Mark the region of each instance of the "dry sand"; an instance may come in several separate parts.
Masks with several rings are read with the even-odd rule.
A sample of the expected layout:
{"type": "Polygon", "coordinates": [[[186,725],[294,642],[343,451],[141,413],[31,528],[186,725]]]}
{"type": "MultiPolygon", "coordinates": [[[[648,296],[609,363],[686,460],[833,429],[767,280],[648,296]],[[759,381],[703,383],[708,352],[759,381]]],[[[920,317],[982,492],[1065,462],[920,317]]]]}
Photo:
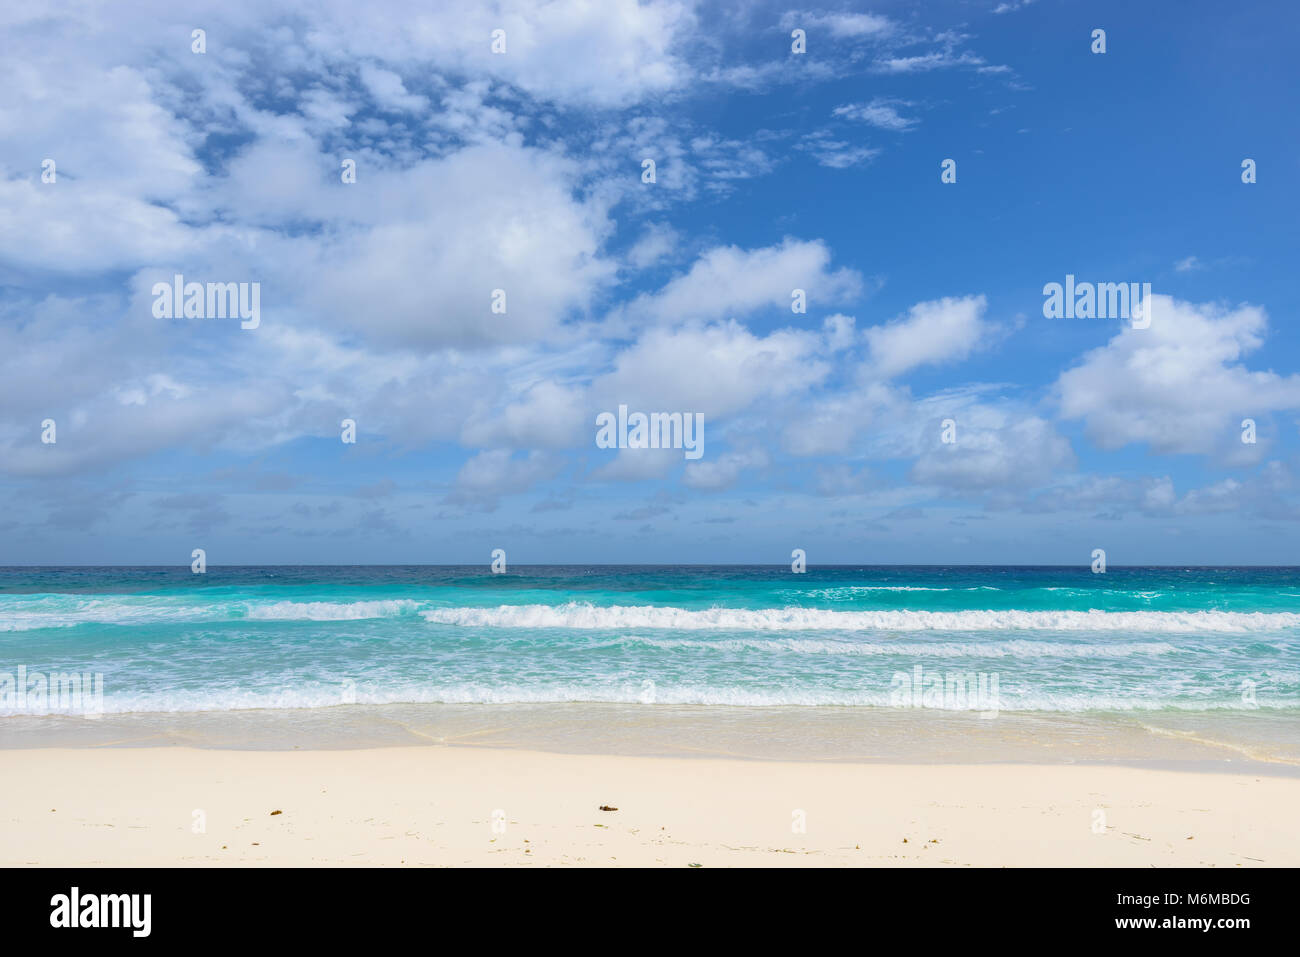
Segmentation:
{"type": "Polygon", "coordinates": [[[0,865],[235,865],[936,866],[1300,866],[1300,778],[1081,765],[877,765],[575,755],[474,748],[410,747],[346,751],[225,751],[166,748],[8,750],[0,752],[0,865]]]}

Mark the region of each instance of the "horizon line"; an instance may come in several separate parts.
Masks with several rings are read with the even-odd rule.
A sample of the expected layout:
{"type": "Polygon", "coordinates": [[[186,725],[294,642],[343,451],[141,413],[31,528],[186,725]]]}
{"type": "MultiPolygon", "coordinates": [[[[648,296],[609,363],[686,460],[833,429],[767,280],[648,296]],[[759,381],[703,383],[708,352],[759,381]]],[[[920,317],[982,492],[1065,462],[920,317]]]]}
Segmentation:
{"type": "MultiPolygon", "coordinates": [[[[716,562],[678,563],[589,562],[512,563],[509,568],[591,567],[596,568],[786,568],[789,562],[763,563],[716,562]]],[[[491,561],[471,562],[413,563],[273,563],[207,564],[207,568],[241,569],[248,568],[491,568],[491,561]]],[[[1060,569],[1073,568],[1090,569],[1089,563],[1034,563],[1030,564],[980,563],[847,563],[807,563],[806,568],[1049,568],[1060,569]]],[[[1256,564],[1222,564],[1212,565],[1189,563],[1161,564],[1108,564],[1107,569],[1226,569],[1241,568],[1300,569],[1300,565],[1256,564]]],[[[131,568],[163,569],[170,568],[190,568],[186,563],[104,564],[79,563],[71,564],[0,564],[0,569],[131,568]]]]}

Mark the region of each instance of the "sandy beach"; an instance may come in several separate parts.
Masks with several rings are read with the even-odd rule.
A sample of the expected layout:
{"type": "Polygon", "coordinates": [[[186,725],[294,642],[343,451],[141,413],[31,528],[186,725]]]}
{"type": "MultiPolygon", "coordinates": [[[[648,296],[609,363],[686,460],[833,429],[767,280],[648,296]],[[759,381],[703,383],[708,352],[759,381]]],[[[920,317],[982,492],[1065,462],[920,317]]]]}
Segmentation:
{"type": "Polygon", "coordinates": [[[339,751],[247,751],[176,748],[41,749],[0,751],[0,777],[10,783],[0,807],[0,864],[60,866],[280,865],[481,866],[1224,866],[1300,866],[1300,830],[1294,827],[1300,777],[1083,765],[922,765],[810,763],[560,754],[513,750],[428,746],[339,751]]]}

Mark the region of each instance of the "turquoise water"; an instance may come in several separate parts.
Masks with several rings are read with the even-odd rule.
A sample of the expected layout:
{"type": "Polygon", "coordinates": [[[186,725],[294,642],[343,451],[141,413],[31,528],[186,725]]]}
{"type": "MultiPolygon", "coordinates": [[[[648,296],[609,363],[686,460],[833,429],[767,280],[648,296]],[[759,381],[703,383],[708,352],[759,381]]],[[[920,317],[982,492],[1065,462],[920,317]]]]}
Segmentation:
{"type": "Polygon", "coordinates": [[[211,567],[201,576],[182,568],[0,568],[0,716],[76,711],[17,694],[18,675],[101,674],[103,714],[228,712],[409,704],[624,703],[653,709],[662,706],[967,710],[992,714],[1186,713],[1291,717],[1300,712],[1300,568],[1112,568],[1102,575],[1083,567],[811,567],[802,575],[783,567],[513,567],[500,576],[483,567],[211,567]]]}

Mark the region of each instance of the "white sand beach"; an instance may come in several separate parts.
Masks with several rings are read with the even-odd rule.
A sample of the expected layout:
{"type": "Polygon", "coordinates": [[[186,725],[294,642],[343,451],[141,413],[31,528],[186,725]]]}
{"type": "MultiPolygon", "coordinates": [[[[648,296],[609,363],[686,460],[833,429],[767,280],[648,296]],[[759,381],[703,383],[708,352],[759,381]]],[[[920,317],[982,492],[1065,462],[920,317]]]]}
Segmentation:
{"type": "Polygon", "coordinates": [[[1295,827],[1300,777],[1083,765],[921,765],[810,763],[558,754],[514,750],[430,746],[288,752],[147,748],[0,750],[0,778],[10,783],[0,804],[0,864],[59,866],[233,865],[532,866],[1194,866],[1300,866],[1300,830],[1295,827]]]}

